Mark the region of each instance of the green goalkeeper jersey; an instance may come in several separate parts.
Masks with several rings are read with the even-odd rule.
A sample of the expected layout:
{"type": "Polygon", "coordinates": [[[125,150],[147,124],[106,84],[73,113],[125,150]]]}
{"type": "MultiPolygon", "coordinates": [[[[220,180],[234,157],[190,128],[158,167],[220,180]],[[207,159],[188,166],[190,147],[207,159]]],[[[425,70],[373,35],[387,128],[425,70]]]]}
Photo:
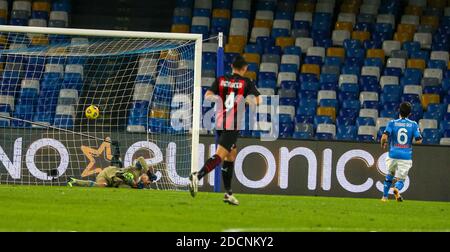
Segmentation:
{"type": "Polygon", "coordinates": [[[113,187],[134,187],[138,181],[140,176],[147,173],[149,169],[143,158],[138,158],[135,165],[124,168],[120,168],[113,166],[108,167],[103,170],[96,178],[104,178],[108,181],[108,186],[113,187]]]}

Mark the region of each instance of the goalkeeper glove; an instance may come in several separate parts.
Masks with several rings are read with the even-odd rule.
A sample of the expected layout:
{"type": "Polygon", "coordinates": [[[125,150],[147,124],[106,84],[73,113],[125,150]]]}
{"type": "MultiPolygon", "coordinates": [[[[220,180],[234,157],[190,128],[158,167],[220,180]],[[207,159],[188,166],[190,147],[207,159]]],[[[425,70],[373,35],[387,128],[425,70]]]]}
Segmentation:
{"type": "Polygon", "coordinates": [[[126,183],[130,185],[133,185],[134,183],[134,175],[131,173],[127,172],[123,174],[123,177],[126,183]]]}

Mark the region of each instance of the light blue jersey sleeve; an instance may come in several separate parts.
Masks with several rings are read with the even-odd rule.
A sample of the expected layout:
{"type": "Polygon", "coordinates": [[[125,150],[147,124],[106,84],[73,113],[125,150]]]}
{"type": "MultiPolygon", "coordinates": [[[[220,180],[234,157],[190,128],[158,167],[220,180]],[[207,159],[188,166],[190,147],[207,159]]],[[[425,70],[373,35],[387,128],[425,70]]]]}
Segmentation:
{"type": "Polygon", "coordinates": [[[393,129],[393,120],[392,120],[390,121],[389,121],[385,129],[384,133],[385,133],[389,136],[391,136],[393,129]]]}
{"type": "Polygon", "coordinates": [[[414,126],[414,137],[416,141],[422,139],[422,136],[420,132],[420,129],[417,123],[415,123],[414,126]]]}

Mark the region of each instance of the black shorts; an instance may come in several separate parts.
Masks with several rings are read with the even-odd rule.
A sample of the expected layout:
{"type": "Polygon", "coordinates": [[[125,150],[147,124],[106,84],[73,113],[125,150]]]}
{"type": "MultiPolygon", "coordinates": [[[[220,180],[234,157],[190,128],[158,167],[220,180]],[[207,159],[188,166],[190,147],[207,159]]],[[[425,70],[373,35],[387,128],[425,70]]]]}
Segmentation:
{"type": "Polygon", "coordinates": [[[239,131],[235,130],[217,130],[218,140],[218,144],[226,149],[230,152],[233,148],[236,148],[236,145],[237,139],[239,135],[239,131]]]}

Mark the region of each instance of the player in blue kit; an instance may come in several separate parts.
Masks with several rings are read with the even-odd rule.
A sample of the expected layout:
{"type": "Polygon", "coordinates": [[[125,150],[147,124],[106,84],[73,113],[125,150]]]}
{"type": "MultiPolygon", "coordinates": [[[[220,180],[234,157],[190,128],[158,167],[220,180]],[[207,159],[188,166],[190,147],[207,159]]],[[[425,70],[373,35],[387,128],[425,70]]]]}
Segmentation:
{"type": "Polygon", "coordinates": [[[395,176],[398,179],[394,186],[394,193],[395,199],[399,202],[403,201],[403,199],[399,192],[402,189],[409,170],[412,166],[412,148],[413,138],[419,145],[422,141],[422,136],[421,136],[418,124],[414,121],[407,119],[411,112],[411,104],[408,102],[404,102],[400,104],[400,114],[399,119],[392,120],[388,123],[381,139],[381,146],[385,150],[389,141],[389,154],[386,160],[386,164],[388,171],[384,184],[384,190],[382,200],[384,202],[388,200],[388,194],[395,176]]]}

